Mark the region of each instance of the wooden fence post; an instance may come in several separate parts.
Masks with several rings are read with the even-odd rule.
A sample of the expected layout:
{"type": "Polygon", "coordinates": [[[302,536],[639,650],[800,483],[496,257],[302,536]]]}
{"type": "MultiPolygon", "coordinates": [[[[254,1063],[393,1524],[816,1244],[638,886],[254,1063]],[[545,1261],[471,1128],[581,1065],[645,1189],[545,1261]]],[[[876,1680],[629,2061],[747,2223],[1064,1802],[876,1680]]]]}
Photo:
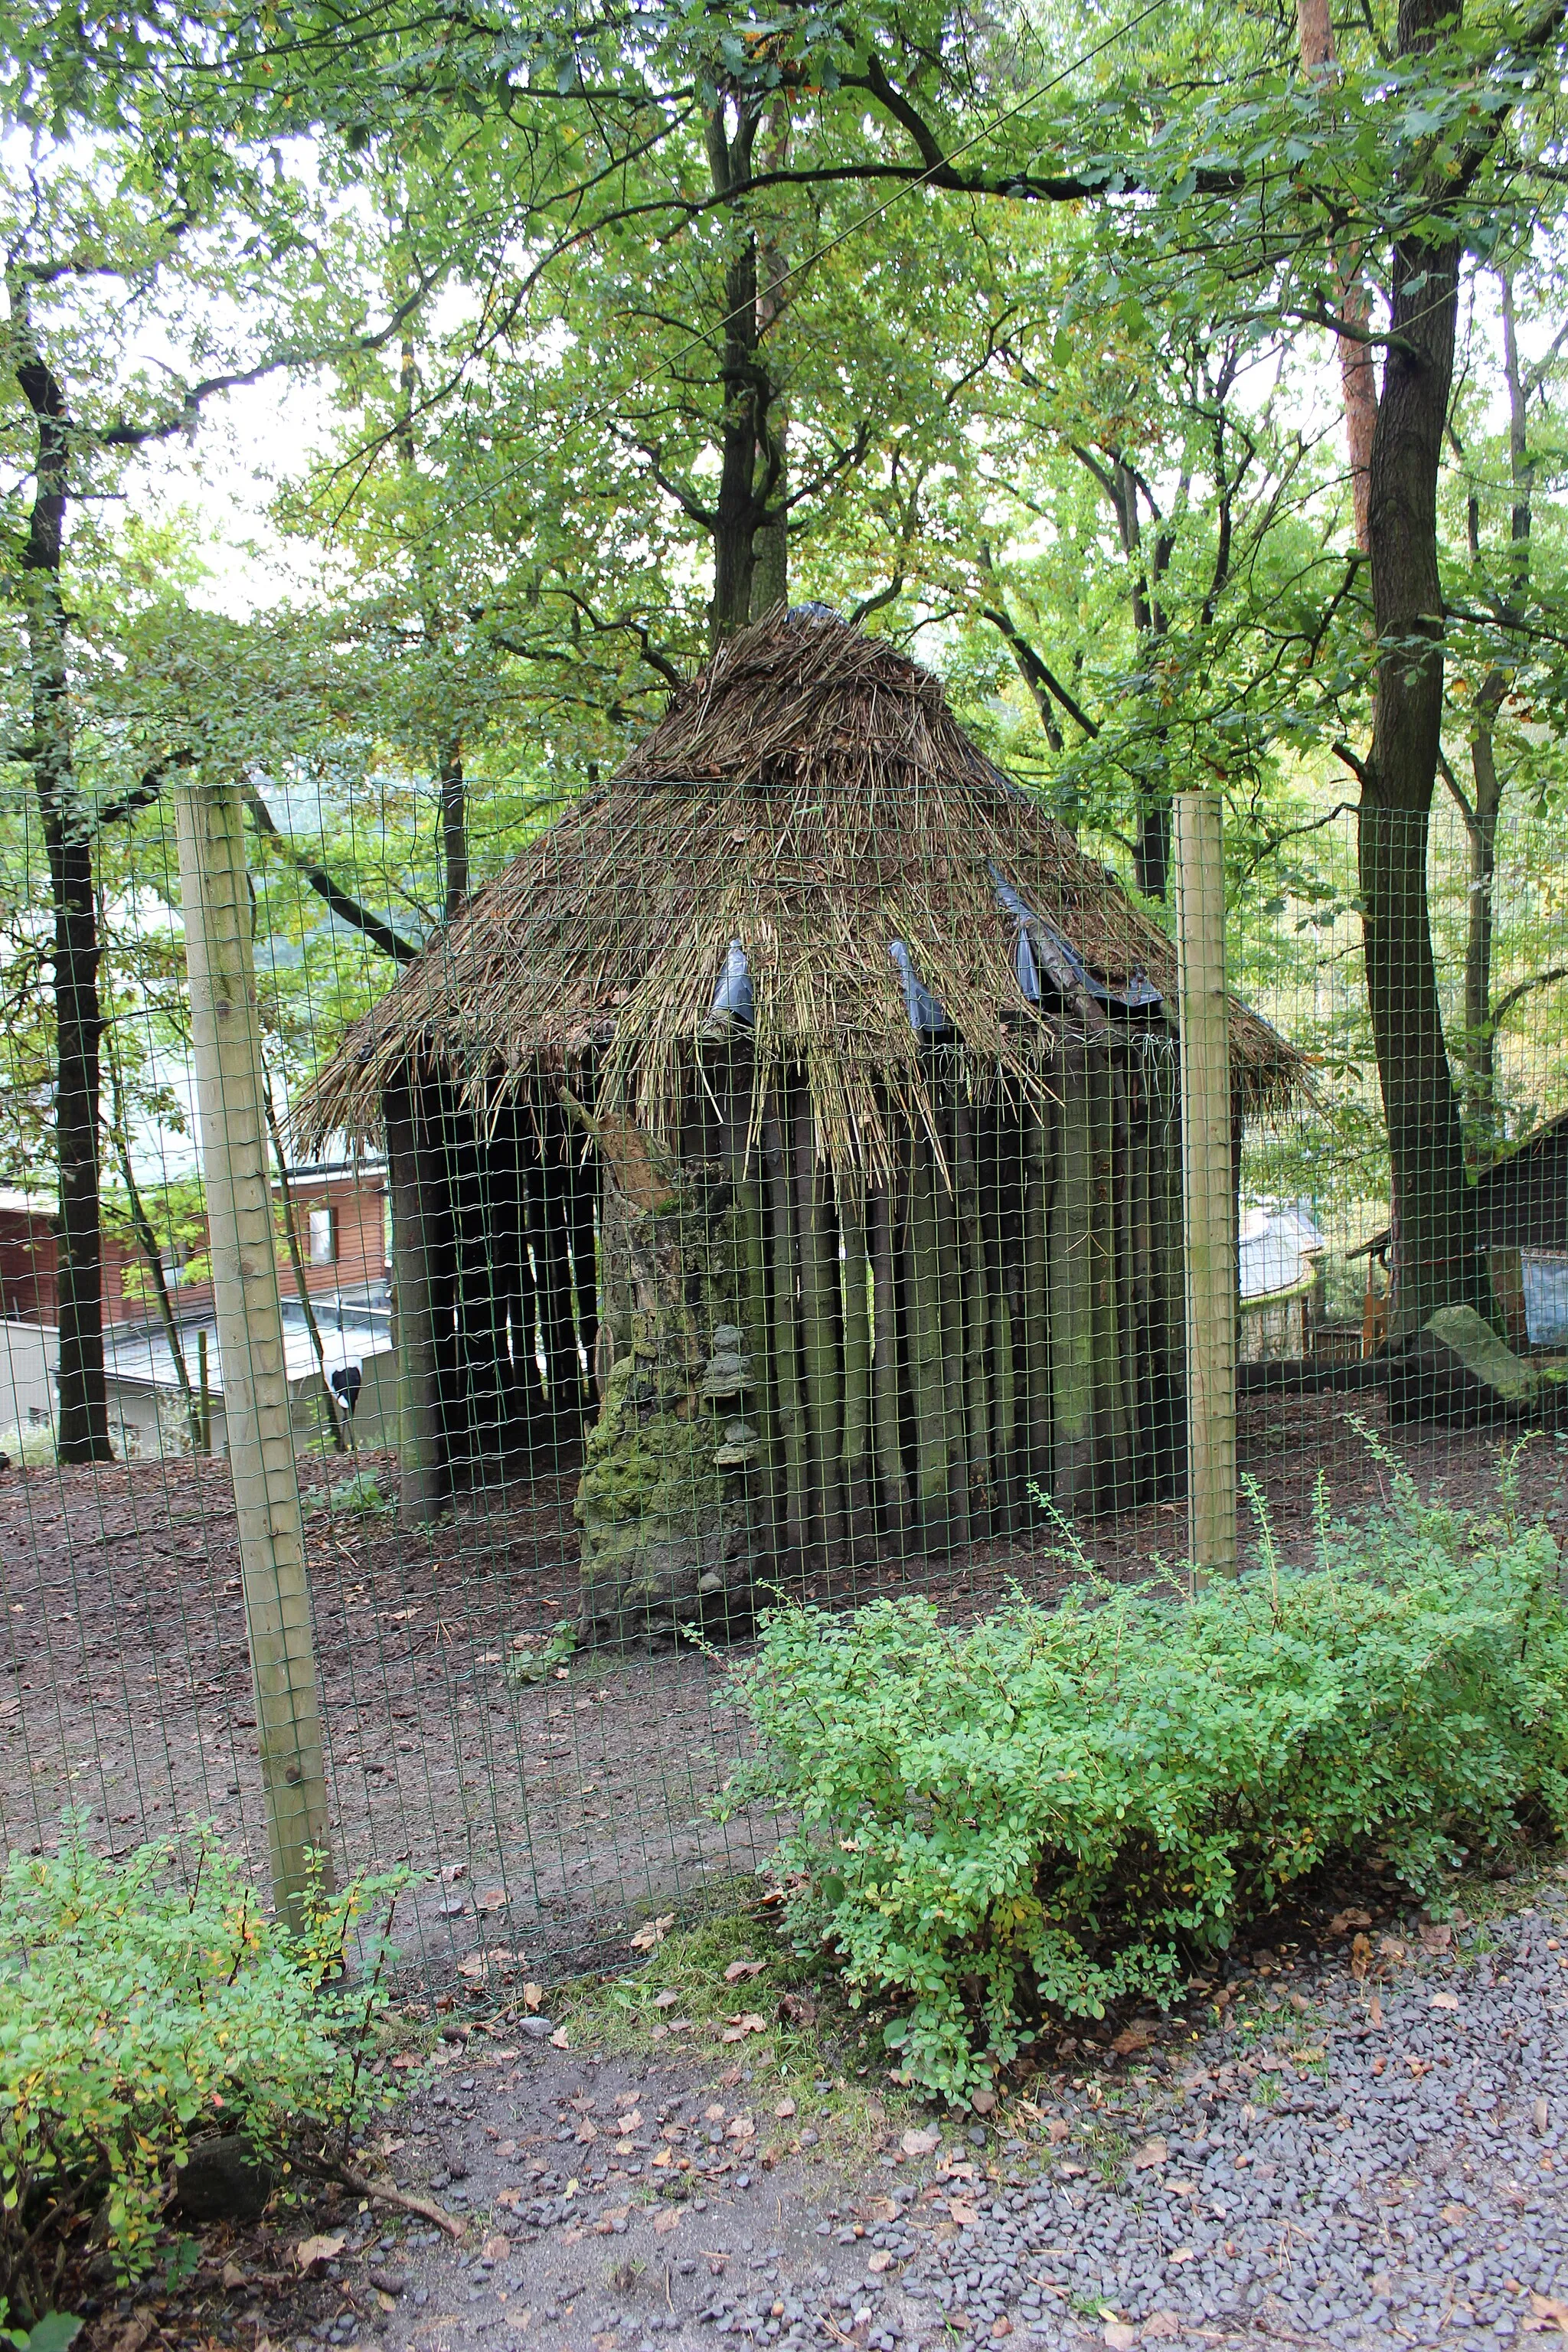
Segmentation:
{"type": "Polygon", "coordinates": [[[1212,790],[1175,795],[1175,892],[1179,962],[1189,1522],[1189,1552],[1196,1571],[1233,1574],[1237,1571],[1236,1381],[1237,1286],[1234,1213],[1227,1004],[1225,982],[1225,898],[1221,801],[1212,790]]]}
{"type": "Polygon", "coordinates": [[[275,1903],[298,1924],[312,1853],[324,1881],[330,1882],[327,1796],[300,1496],[291,1429],[269,1176],[268,1139],[251,941],[251,909],[237,787],[194,785],[176,790],[176,815],[199,1115],[224,1403],[237,1518],[275,1903]]]}

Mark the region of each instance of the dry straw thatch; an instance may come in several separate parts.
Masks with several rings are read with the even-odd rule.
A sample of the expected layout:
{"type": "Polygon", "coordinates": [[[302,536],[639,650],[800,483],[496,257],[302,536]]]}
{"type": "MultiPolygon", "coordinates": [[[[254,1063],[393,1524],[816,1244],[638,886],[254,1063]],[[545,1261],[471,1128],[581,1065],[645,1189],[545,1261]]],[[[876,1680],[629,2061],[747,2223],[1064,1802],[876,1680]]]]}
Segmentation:
{"type": "MultiPolygon", "coordinates": [[[[1067,1042],[1105,1027],[1105,1012],[1085,990],[1031,1004],[1017,976],[1018,919],[998,897],[998,876],[1068,940],[1090,972],[1114,992],[1143,975],[1174,1017],[1176,963],[1172,943],[1042,810],[985,760],[955,722],[936,679],[897,650],[830,614],[776,614],[729,641],[607,784],[595,789],[492,881],[352,1031],[296,1114],[302,1139],[379,1129],[383,1090],[411,1070],[443,1073],[478,1109],[542,1078],[592,1085],[597,1102],[666,1138],[677,1131],[695,1045],[710,1030],[716,984],[733,940],[743,947],[753,998],[757,1070],[802,1069],[816,1109],[818,1151],[837,1168],[882,1171],[895,1118],[930,1127],[930,1045],[913,1027],[893,940],[945,1013],[972,1083],[1051,1090],[1051,1067],[1067,1042]]],[[[1302,1082],[1301,1060],[1268,1024],[1237,1004],[1232,1016],[1232,1070],[1248,1109],[1284,1098],[1302,1082]]]]}

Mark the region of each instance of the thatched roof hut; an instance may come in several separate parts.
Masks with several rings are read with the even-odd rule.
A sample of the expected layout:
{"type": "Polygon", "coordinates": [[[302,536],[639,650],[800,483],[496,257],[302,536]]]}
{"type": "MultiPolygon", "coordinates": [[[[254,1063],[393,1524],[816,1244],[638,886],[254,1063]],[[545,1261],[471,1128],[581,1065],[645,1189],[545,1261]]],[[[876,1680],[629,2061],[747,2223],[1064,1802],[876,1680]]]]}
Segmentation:
{"type": "MultiPolygon", "coordinates": [[[[438,1272],[435,1321],[446,1454],[464,1412],[472,1433],[475,1351],[505,1359],[489,1405],[497,1444],[517,1425],[508,1382],[531,1391],[542,1352],[580,1411],[582,1355],[603,1304],[602,1406],[580,1507],[590,1551],[605,1462],[671,1400],[616,1388],[666,1347],[657,1291],[709,1318],[679,1422],[712,1423],[705,1487],[687,1567],[713,1554],[965,1534],[1012,1511],[1039,1478],[1070,1508],[1148,1487],[1170,1454],[1179,1406],[1173,950],[1163,932],[957,727],[936,680],[898,651],[826,614],[795,611],[729,641],[609,782],[592,791],[504,870],[353,1029],[300,1109],[304,1136],[387,1130],[405,1232],[438,1272]],[[463,1235],[514,1287],[465,1307],[463,1235]]],[[[1275,1033],[1237,1003],[1230,1034],[1237,1117],[1288,1097],[1301,1066],[1275,1033]]],[[[634,1551],[687,1506],[626,1502],[634,1551]]],[[[399,1263],[405,1325],[415,1263],[399,1263]]]]}

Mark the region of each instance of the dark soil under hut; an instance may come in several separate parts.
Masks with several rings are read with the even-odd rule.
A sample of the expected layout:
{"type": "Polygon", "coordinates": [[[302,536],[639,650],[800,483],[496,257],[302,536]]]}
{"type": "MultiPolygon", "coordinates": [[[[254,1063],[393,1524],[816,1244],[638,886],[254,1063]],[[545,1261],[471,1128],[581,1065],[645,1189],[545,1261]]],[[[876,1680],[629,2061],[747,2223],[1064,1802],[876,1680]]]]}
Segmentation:
{"type": "MultiPolygon", "coordinates": [[[[433,1529],[332,1505],[343,1465],[310,1460],[300,1465],[336,1849],[348,1866],[408,1862],[425,1879],[405,1915],[404,1943],[436,1975],[497,1979],[553,1972],[588,1959],[635,1918],[691,1901],[708,1876],[752,1870],[773,1844],[764,1816],[714,1823],[706,1807],[746,1741],[725,1665],[751,1647],[579,1654],[541,1684],[513,1685],[504,1672],[519,1636],[541,1637],[575,1612],[577,1572],[572,1471],[470,1493],[433,1529]]],[[[121,1851],[192,1816],[213,1821],[259,1872],[266,1864],[256,1738],[229,1476],[222,1463],[181,1461],[0,1474],[0,1832],[8,1846],[42,1844],[66,1805],[83,1806],[121,1851]]],[[[1498,1438],[1417,1424],[1388,1433],[1379,1402],[1364,1400],[1363,1435],[1332,1396],[1252,1399],[1244,1409],[1241,1451],[1285,1559],[1310,1559],[1318,1476],[1334,1513],[1373,1514],[1388,1501],[1392,1472],[1366,1438],[1390,1445],[1424,1491],[1482,1510],[1498,1499],[1498,1438]]],[[[925,1592],[959,1620],[995,1605],[1015,1589],[1049,1599],[1080,1572],[1062,1536],[1042,1516],[1037,1539],[998,1538],[945,1557],[864,1558],[795,1580],[793,1589],[835,1607],[897,1592],[925,1592]]],[[[1185,1531],[1181,1506],[1164,1502],[1079,1530],[1093,1568],[1118,1581],[1159,1572],[1177,1560],[1185,1531]]],[[[1560,1516],[1564,1468],[1561,1439],[1536,1435],[1515,1465],[1521,1512],[1560,1516]]],[[[1243,1554],[1255,1549],[1257,1529],[1243,1510],[1243,1554]]],[[[385,1458],[361,1464],[391,1483],[385,1458]]]]}

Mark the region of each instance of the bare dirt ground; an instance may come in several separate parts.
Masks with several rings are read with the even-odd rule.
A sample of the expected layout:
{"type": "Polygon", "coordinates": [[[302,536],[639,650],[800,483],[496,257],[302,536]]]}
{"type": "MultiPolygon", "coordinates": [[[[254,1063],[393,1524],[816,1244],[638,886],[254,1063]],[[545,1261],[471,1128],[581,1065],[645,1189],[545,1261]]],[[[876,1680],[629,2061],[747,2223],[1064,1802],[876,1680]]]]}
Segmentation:
{"type": "MultiPolygon", "coordinates": [[[[425,1875],[405,1930],[405,1948],[433,1976],[549,1977],[616,1944],[631,1919],[687,1905],[709,1877],[753,1870],[773,1843],[765,1817],[715,1824],[706,1808],[745,1742],[726,1666],[749,1650],[576,1656],[542,1684],[513,1685],[503,1671],[520,1636],[537,1642],[575,1612],[577,1568],[570,1474],[465,1496],[434,1530],[331,1507],[342,1463],[303,1464],[309,1559],[337,1852],[350,1867],[405,1861],[425,1875]]],[[[41,1845],[67,1804],[84,1806],[121,1851],[193,1815],[211,1821],[261,1869],[265,1857],[231,1492],[222,1463],[184,1461],[0,1473],[0,1842],[41,1845]]],[[[1241,1465],[1258,1482],[1285,1559],[1310,1556],[1314,1480],[1322,1472],[1331,1509],[1359,1517],[1383,1507],[1390,1476],[1331,1398],[1254,1399],[1244,1412],[1241,1465]]],[[[879,1593],[925,1591],[960,1620],[1018,1590],[1047,1599],[1079,1571],[1047,1527],[1041,1540],[997,1539],[949,1558],[863,1559],[801,1585],[822,1602],[847,1606],[879,1593]]],[[[1423,1488],[1481,1507],[1496,1494],[1497,1443],[1488,1435],[1415,1426],[1390,1441],[1423,1488]]],[[[1171,1566],[1183,1540],[1180,1507],[1165,1503],[1085,1528],[1082,1538],[1097,1570],[1119,1580],[1171,1566]]],[[[1558,1515],[1567,1464],[1559,1439],[1538,1435],[1519,1463],[1521,1508],[1558,1515]]],[[[1365,1420],[1382,1432],[1381,1404],[1366,1401],[1365,1420]]]]}

